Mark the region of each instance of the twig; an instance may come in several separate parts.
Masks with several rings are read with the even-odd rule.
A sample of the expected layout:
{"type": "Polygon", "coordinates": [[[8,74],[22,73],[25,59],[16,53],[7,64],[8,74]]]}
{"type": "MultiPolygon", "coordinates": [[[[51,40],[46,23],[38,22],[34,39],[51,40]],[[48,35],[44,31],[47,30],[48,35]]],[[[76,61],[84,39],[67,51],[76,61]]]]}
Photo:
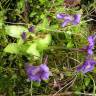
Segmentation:
{"type": "Polygon", "coordinates": [[[74,79],[68,83],[59,90],[54,94],[53,95],[53,96],[57,96],[58,93],[70,84],[74,81],[74,79]]]}
{"type": "Polygon", "coordinates": [[[47,64],[48,60],[48,54],[45,58],[44,63],[45,64],[47,64]]]}
{"type": "Polygon", "coordinates": [[[25,23],[18,23],[8,22],[4,22],[7,24],[19,25],[29,25],[25,23]]]}
{"type": "MultiPolygon", "coordinates": [[[[65,96],[65,95],[70,96],[74,96],[74,94],[77,95],[81,96],[79,95],[90,96],[96,96],[96,94],[93,95],[92,93],[87,93],[75,92],[64,92],[66,93],[61,93],[57,95],[54,96],[65,96]]],[[[54,95],[41,95],[44,96],[52,96],[54,95]]],[[[39,96],[39,95],[38,94],[38,96],[39,96]]]]}

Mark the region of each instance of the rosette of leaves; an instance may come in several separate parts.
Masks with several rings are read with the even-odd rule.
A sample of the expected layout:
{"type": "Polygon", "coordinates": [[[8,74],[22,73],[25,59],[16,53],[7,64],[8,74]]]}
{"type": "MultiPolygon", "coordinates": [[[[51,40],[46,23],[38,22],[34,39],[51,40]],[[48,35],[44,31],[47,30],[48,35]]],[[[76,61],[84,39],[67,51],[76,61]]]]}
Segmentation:
{"type": "Polygon", "coordinates": [[[41,37],[34,39],[34,38],[30,40],[31,39],[27,40],[26,41],[26,42],[23,41],[21,37],[22,32],[28,32],[27,28],[26,28],[22,26],[12,26],[14,25],[10,26],[12,25],[8,26],[4,29],[6,29],[6,32],[9,36],[17,38],[17,42],[15,43],[9,43],[4,50],[6,52],[13,54],[17,54],[29,56],[35,56],[33,57],[37,59],[38,58],[39,58],[41,53],[48,48],[49,43],[50,45],[51,39],[51,35],[49,34],[44,35],[44,36],[42,39],[41,37]]]}

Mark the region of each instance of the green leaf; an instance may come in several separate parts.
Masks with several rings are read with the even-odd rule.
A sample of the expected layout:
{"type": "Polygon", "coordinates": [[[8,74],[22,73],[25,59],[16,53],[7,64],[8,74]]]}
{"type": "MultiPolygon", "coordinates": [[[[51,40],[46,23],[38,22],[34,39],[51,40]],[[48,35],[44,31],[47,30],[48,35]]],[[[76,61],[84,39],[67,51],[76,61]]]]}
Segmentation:
{"type": "Polygon", "coordinates": [[[34,12],[31,12],[29,16],[30,17],[32,17],[36,15],[38,13],[34,12]]]}
{"type": "Polygon", "coordinates": [[[36,87],[40,87],[40,82],[37,82],[33,81],[33,86],[36,87]]]}
{"type": "Polygon", "coordinates": [[[26,28],[22,26],[9,25],[11,26],[6,26],[5,29],[6,29],[6,33],[10,36],[17,38],[21,38],[21,34],[24,32],[28,32],[27,28],[26,28]]]}
{"type": "Polygon", "coordinates": [[[85,86],[88,86],[90,82],[90,78],[86,78],[84,79],[85,83],[85,86]]]}
{"type": "Polygon", "coordinates": [[[40,54],[38,50],[37,49],[37,44],[35,43],[31,43],[33,44],[30,44],[29,48],[26,50],[27,54],[32,55],[36,58],[40,57],[40,54]]]}
{"type": "Polygon", "coordinates": [[[2,11],[0,11],[0,29],[2,29],[2,25],[4,24],[4,12],[2,11]]]}
{"type": "Polygon", "coordinates": [[[46,1],[47,0],[39,0],[41,4],[44,4],[46,1]]]}
{"type": "Polygon", "coordinates": [[[69,41],[67,44],[67,48],[71,48],[75,45],[71,42],[73,41],[69,41]]]}
{"type": "Polygon", "coordinates": [[[42,29],[45,33],[46,29],[48,29],[49,25],[49,23],[46,17],[47,16],[41,15],[42,21],[43,19],[42,23],[37,25],[36,27],[36,31],[41,31],[42,29]]]}
{"type": "Polygon", "coordinates": [[[30,45],[28,44],[22,44],[21,46],[20,44],[19,50],[21,54],[26,55],[26,52],[30,45]]]}
{"type": "Polygon", "coordinates": [[[41,15],[41,17],[43,21],[42,26],[43,28],[47,28],[49,25],[49,23],[46,17],[47,16],[41,15]]]}
{"type": "Polygon", "coordinates": [[[51,36],[52,35],[49,34],[45,35],[45,38],[39,38],[37,41],[37,49],[40,51],[42,51],[48,48],[49,43],[50,45],[51,40],[51,36]]]}
{"type": "Polygon", "coordinates": [[[19,52],[18,47],[16,43],[11,43],[9,44],[8,44],[4,50],[6,52],[11,53],[14,54],[12,53],[17,54],[19,52]]]}
{"type": "Polygon", "coordinates": [[[24,10],[25,6],[25,1],[23,0],[19,0],[19,2],[17,4],[18,11],[22,11],[21,12],[24,10]]]}

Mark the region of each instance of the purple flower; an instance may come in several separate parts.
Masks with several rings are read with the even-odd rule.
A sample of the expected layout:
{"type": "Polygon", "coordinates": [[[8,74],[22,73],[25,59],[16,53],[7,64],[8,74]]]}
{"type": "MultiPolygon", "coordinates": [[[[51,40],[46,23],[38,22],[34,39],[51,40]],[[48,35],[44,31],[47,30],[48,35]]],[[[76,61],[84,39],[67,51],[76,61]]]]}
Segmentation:
{"type": "Polygon", "coordinates": [[[73,25],[76,25],[80,22],[81,14],[77,14],[73,16],[74,18],[72,22],[73,25]]]}
{"type": "Polygon", "coordinates": [[[81,14],[80,16],[80,14],[70,15],[65,14],[61,13],[59,14],[57,14],[57,18],[59,19],[63,19],[65,21],[62,23],[62,27],[66,27],[65,26],[69,24],[67,23],[72,23],[73,25],[77,25],[80,21],[81,14]]]}
{"type": "Polygon", "coordinates": [[[66,20],[60,25],[63,27],[65,27],[70,21],[71,20],[66,20]]]}
{"type": "Polygon", "coordinates": [[[29,80],[31,80],[39,82],[42,80],[47,80],[49,77],[50,72],[48,66],[46,64],[42,64],[38,66],[28,65],[26,66],[26,70],[29,80]]]}
{"type": "Polygon", "coordinates": [[[66,14],[60,13],[61,14],[57,14],[57,18],[59,19],[70,20],[71,20],[71,16],[66,14]]]}
{"type": "Polygon", "coordinates": [[[60,19],[64,19],[64,18],[66,15],[62,13],[58,14],[57,13],[57,18],[60,19]]]}
{"type": "Polygon", "coordinates": [[[94,68],[94,66],[96,63],[93,59],[88,59],[82,64],[84,65],[79,66],[77,69],[77,71],[81,72],[80,71],[83,73],[86,73],[93,70],[94,68]]]}
{"type": "Polygon", "coordinates": [[[88,54],[91,55],[93,54],[93,51],[92,51],[94,48],[95,42],[94,41],[96,37],[96,36],[89,36],[88,39],[89,44],[88,47],[88,54]]]}
{"type": "Polygon", "coordinates": [[[22,39],[25,40],[26,40],[26,32],[23,32],[21,35],[22,39]]]}
{"type": "Polygon", "coordinates": [[[28,28],[29,32],[33,32],[34,30],[34,26],[32,26],[28,28]]]}
{"type": "Polygon", "coordinates": [[[89,54],[87,55],[92,55],[93,53],[93,51],[95,44],[96,35],[91,35],[93,36],[89,36],[88,39],[89,44],[88,45],[83,47],[82,49],[81,47],[81,51],[85,51],[89,54]]]}

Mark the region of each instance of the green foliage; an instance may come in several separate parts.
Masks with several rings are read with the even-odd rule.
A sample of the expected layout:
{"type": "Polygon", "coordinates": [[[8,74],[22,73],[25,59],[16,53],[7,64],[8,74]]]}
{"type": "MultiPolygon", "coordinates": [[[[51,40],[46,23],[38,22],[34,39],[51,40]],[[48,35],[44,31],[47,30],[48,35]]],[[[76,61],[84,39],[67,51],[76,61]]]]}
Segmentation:
{"type": "Polygon", "coordinates": [[[86,86],[88,86],[91,80],[89,79],[91,78],[86,78],[84,79],[85,85],[86,86]]]}
{"type": "Polygon", "coordinates": [[[40,3],[43,4],[47,1],[45,0],[39,0],[40,3]]]}
{"type": "MultiPolygon", "coordinates": [[[[24,42],[21,37],[21,34],[24,32],[28,33],[28,32],[27,28],[26,28],[22,26],[12,26],[14,25],[10,26],[12,25],[4,27],[6,28],[6,33],[10,36],[17,38],[17,43],[14,43],[8,44],[4,50],[6,52],[16,54],[20,54],[25,55],[29,54],[30,56],[34,56],[34,58],[38,58],[39,57],[40,59],[40,53],[47,49],[49,44],[50,44],[51,40],[51,35],[49,34],[45,35],[45,37],[43,38],[39,38],[36,40],[33,38],[34,39],[29,41],[31,42],[35,40],[35,42],[33,43],[25,42],[25,44],[23,44],[24,42]]],[[[30,36],[31,36],[31,34],[27,35],[30,36]]]]}
{"type": "Polygon", "coordinates": [[[72,42],[70,40],[67,44],[67,48],[72,48],[74,46],[72,42]]]}
{"type": "Polygon", "coordinates": [[[17,4],[17,9],[22,12],[23,12],[25,7],[25,1],[23,0],[19,0],[17,4]]]}
{"type": "Polygon", "coordinates": [[[1,11],[0,12],[0,28],[1,30],[4,23],[4,10],[3,10],[1,11]]]}
{"type": "Polygon", "coordinates": [[[37,48],[41,53],[42,51],[47,49],[49,44],[51,43],[51,36],[52,35],[48,34],[47,35],[46,34],[44,38],[41,38],[37,39],[37,43],[36,41],[37,45],[37,48]]]}
{"type": "Polygon", "coordinates": [[[15,43],[11,43],[9,44],[8,44],[4,50],[6,52],[14,54],[18,54],[19,52],[18,48],[20,47],[15,43]]]}
{"type": "Polygon", "coordinates": [[[49,27],[49,23],[47,19],[44,15],[41,15],[42,21],[42,23],[37,25],[36,30],[37,31],[42,31],[46,32],[46,29],[50,28],[49,27]]]}
{"type": "MultiPolygon", "coordinates": [[[[95,92],[95,79],[96,67],[93,72],[85,74],[81,74],[76,71],[79,64],[82,64],[85,59],[86,55],[86,52],[82,52],[78,50],[88,44],[87,38],[90,34],[89,30],[90,28],[89,22],[90,20],[90,16],[95,14],[96,13],[94,9],[96,7],[96,3],[95,0],[86,0],[88,1],[81,0],[81,4],[79,7],[79,5],[69,8],[71,7],[65,7],[64,2],[64,0],[15,0],[17,1],[11,0],[1,0],[0,3],[0,77],[0,95],[3,94],[3,95],[12,96],[29,96],[31,92],[34,96],[40,95],[43,96],[52,94],[52,95],[57,92],[56,96],[61,92],[67,93],[65,91],[67,90],[75,94],[74,96],[80,96],[82,91],[83,92],[90,93],[95,92]],[[48,55],[48,60],[46,61],[47,65],[49,66],[51,73],[52,71],[49,81],[41,81],[41,83],[33,82],[33,83],[32,87],[31,85],[27,78],[28,78],[27,73],[26,75],[25,65],[26,63],[30,63],[33,65],[39,65],[45,62],[43,61],[43,57],[45,56],[48,55]],[[61,21],[56,18],[57,13],[73,14],[77,14],[78,13],[82,15],[80,23],[76,25],[71,25],[70,23],[67,27],[62,28],[60,24],[65,20],[61,20],[61,21]],[[32,24],[34,26],[34,30],[30,33],[28,29],[32,24]],[[26,37],[24,41],[22,37],[21,36],[22,32],[26,32],[26,37]]],[[[91,35],[92,34],[96,33],[92,30],[91,31],[91,35]]]]}
{"type": "Polygon", "coordinates": [[[38,50],[37,49],[37,44],[36,43],[32,43],[32,45],[31,43],[29,47],[26,51],[27,53],[31,55],[35,56],[35,58],[41,57],[40,56],[40,54],[38,50]]]}
{"type": "Polygon", "coordinates": [[[22,33],[24,32],[28,32],[27,28],[26,28],[22,26],[19,26],[11,25],[9,26],[5,26],[6,32],[8,35],[16,38],[20,38],[22,33]]]}

